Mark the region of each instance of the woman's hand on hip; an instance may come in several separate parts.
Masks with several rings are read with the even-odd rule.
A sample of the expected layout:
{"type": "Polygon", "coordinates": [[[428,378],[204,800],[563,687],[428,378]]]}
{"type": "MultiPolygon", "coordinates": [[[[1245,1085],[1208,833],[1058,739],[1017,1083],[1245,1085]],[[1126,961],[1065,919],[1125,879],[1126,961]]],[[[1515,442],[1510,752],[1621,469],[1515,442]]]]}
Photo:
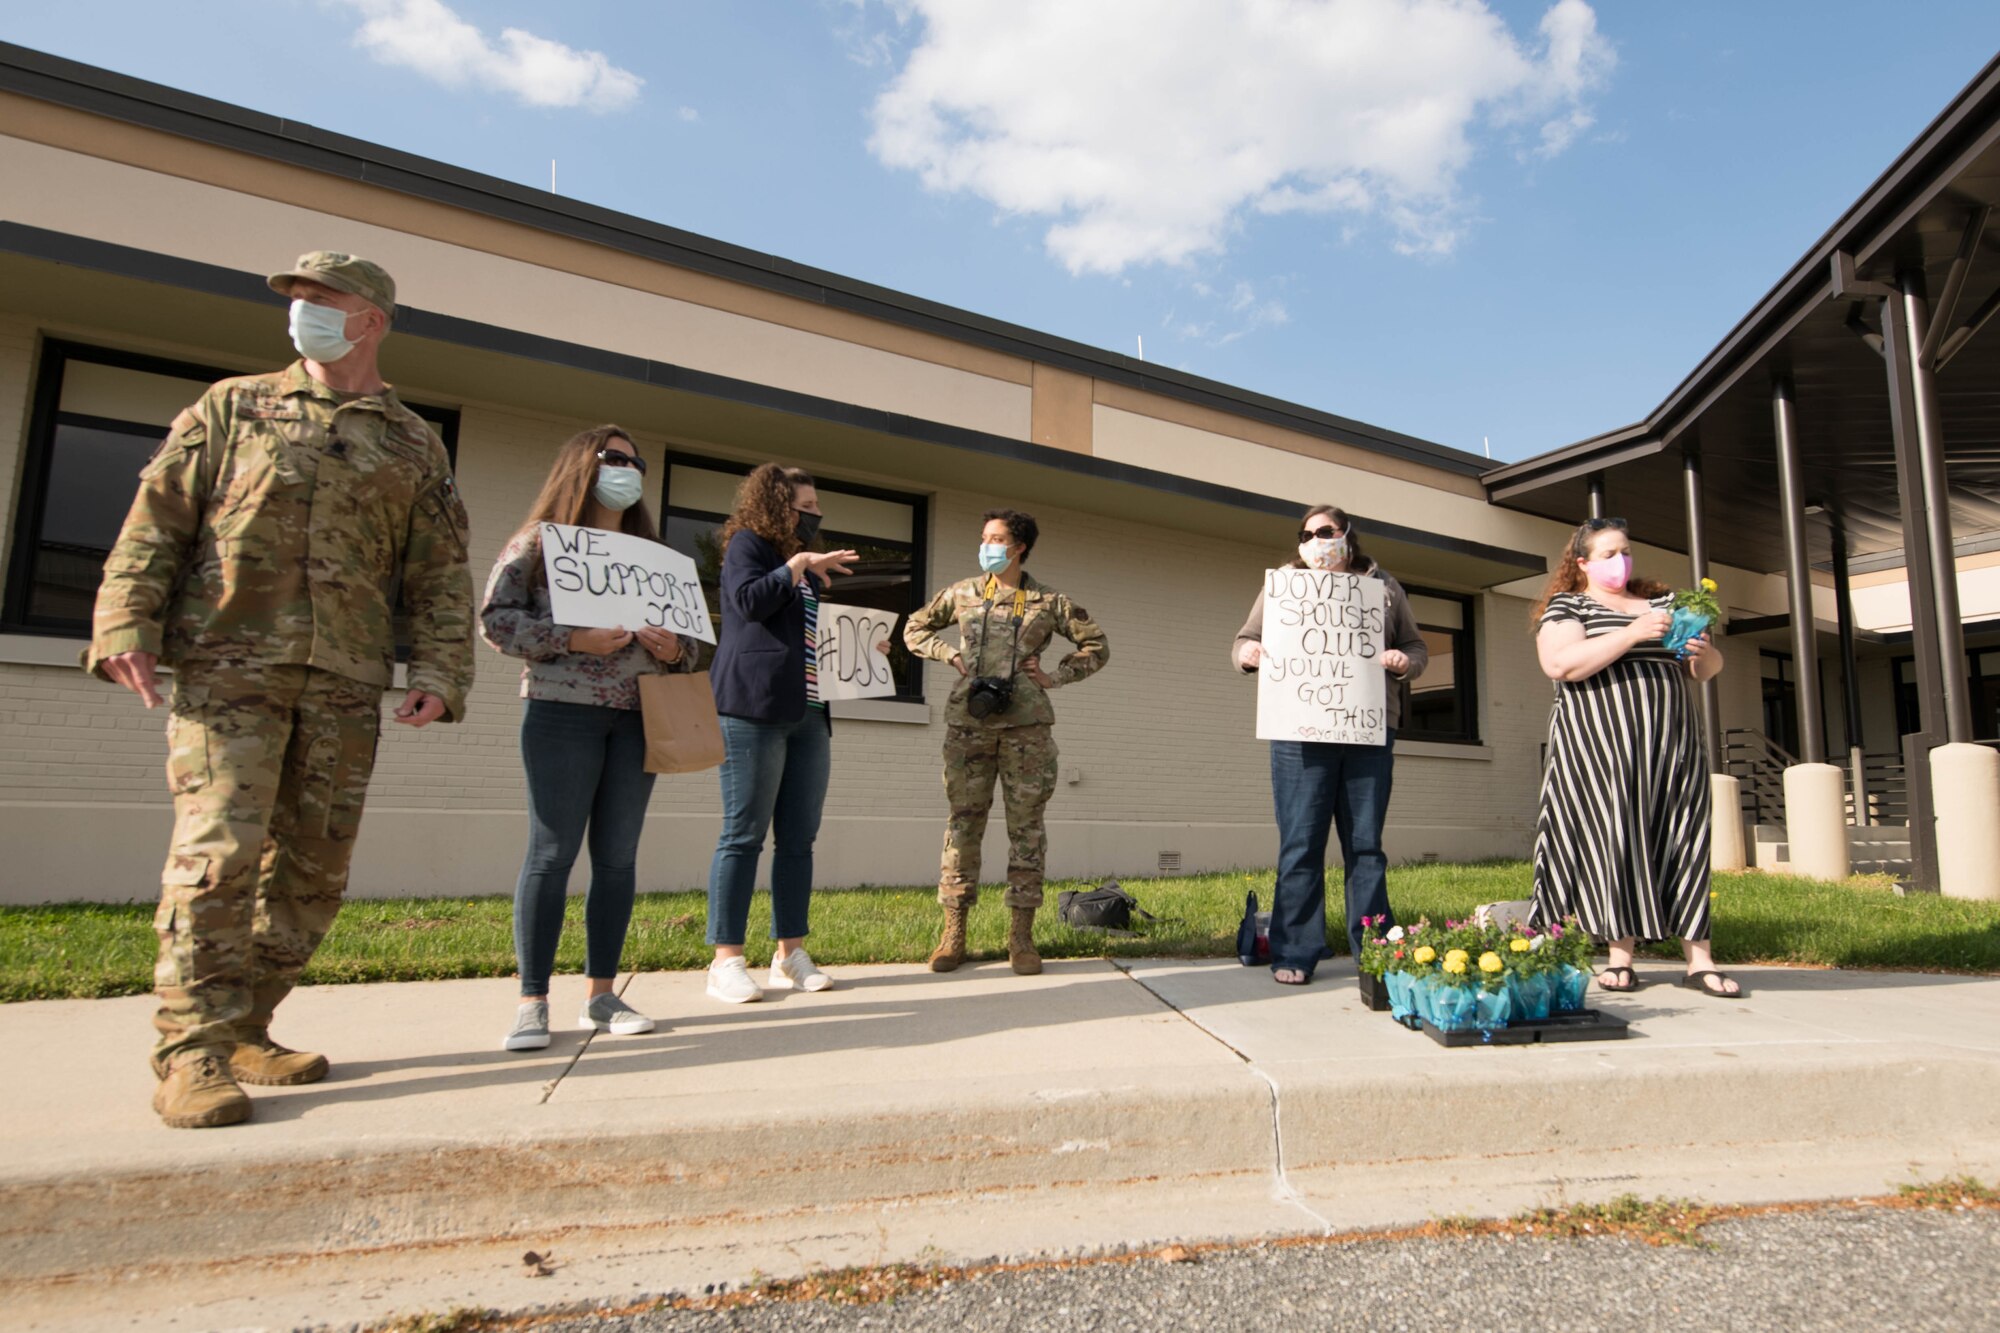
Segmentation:
{"type": "Polygon", "coordinates": [[[1041,670],[1039,664],[1039,654],[1024,659],[1020,664],[1020,669],[1039,686],[1045,689],[1056,687],[1055,679],[1041,670]]]}
{"type": "Polygon", "coordinates": [[[619,628],[588,628],[570,630],[568,646],[570,652],[606,656],[621,650],[633,641],[634,635],[629,631],[619,628]]]}
{"type": "Polygon", "coordinates": [[[1408,670],[1410,662],[1407,654],[1397,649],[1391,648],[1384,651],[1381,657],[1381,663],[1384,669],[1399,676],[1408,670]]]}
{"type": "Polygon", "coordinates": [[[642,646],[657,661],[668,664],[678,661],[682,652],[679,637],[670,631],[648,627],[636,631],[636,637],[642,646]]]}

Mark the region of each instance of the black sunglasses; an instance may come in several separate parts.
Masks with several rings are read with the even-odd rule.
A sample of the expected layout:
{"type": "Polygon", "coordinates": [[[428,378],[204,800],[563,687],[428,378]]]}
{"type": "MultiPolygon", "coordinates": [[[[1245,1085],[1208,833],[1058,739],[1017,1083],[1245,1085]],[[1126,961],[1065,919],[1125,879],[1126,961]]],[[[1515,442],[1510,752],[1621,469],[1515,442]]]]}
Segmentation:
{"type": "Polygon", "coordinates": [[[1342,535],[1341,530],[1331,525],[1324,525],[1316,529],[1307,530],[1303,529],[1298,533],[1298,540],[1302,543],[1309,540],[1334,540],[1342,535]]]}
{"type": "Polygon", "coordinates": [[[596,457],[605,464],[616,467],[633,467],[643,476],[646,471],[646,464],[644,459],[634,454],[629,454],[608,449],[597,451],[596,457]]]}

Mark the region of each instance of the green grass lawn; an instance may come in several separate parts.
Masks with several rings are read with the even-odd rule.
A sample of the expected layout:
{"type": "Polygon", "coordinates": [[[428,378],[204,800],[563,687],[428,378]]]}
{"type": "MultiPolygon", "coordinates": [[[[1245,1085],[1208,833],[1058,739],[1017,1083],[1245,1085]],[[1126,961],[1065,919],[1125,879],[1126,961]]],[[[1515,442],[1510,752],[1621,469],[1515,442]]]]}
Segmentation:
{"type": "MultiPolygon", "coordinates": [[[[1833,884],[1753,872],[1715,877],[1715,946],[1724,963],[1773,962],[1863,968],[2000,973],[2000,904],[1893,894],[1886,879],[1864,878],[1833,884]]],[[[308,984],[512,975],[511,899],[496,898],[350,901],[306,975],[308,984]]],[[[0,1001],[122,995],[150,991],[154,948],[151,905],[71,904],[0,909],[0,1001]]],[[[1054,922],[1055,894],[1076,884],[1051,883],[1038,932],[1042,952],[1049,957],[1231,957],[1245,890],[1255,890],[1268,908],[1272,874],[1260,870],[1125,882],[1146,909],[1163,918],[1132,939],[1068,930],[1054,922]]],[[[811,952],[826,965],[922,961],[934,943],[941,914],[930,888],[865,888],[816,895],[811,952]]],[[[1528,896],[1531,871],[1525,862],[1410,865],[1390,870],[1390,892],[1400,919],[1464,917],[1480,902],[1528,896]]],[[[690,969],[706,965],[704,896],[696,893],[643,894],[636,907],[623,963],[628,970],[690,969]]],[[[999,888],[989,888],[972,917],[971,947],[976,958],[1003,958],[1007,919],[999,888]]],[[[557,971],[579,972],[583,953],[582,901],[572,900],[557,971]]],[[[768,921],[768,904],[761,893],[750,910],[753,935],[768,921]]],[[[749,950],[754,964],[768,963],[769,942],[753,938],[749,950]]],[[[1679,957],[1670,945],[1654,955],[1679,957]]],[[[1336,902],[1339,876],[1330,874],[1336,902]]]]}

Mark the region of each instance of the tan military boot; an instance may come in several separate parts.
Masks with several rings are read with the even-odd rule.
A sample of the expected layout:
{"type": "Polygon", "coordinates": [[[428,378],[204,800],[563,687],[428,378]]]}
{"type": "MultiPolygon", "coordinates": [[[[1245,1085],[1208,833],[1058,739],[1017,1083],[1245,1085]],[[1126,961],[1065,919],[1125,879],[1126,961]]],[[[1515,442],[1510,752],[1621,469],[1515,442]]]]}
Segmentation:
{"type": "Polygon", "coordinates": [[[1009,962],[1014,972],[1021,975],[1035,975],[1042,971],[1042,961],[1033,943],[1033,925],[1036,908],[1014,907],[1011,911],[1011,925],[1008,943],[1009,962]]]}
{"type": "Polygon", "coordinates": [[[178,1052],[154,1093],[152,1106],[167,1127],[175,1128],[214,1127],[238,1123],[250,1118],[251,1102],[231,1074],[227,1048],[205,1047],[178,1052]]]}
{"type": "Polygon", "coordinates": [[[266,1030],[255,1030],[237,1044],[230,1062],[233,1075],[238,1082],[256,1085],[281,1086],[308,1084],[322,1080],[328,1074],[329,1064],[323,1055],[294,1051],[273,1041],[266,1030]]]}
{"type": "Polygon", "coordinates": [[[967,929],[968,909],[962,902],[945,905],[945,919],[940,941],[928,959],[929,969],[934,972],[949,972],[957,969],[965,961],[967,946],[967,929]]]}

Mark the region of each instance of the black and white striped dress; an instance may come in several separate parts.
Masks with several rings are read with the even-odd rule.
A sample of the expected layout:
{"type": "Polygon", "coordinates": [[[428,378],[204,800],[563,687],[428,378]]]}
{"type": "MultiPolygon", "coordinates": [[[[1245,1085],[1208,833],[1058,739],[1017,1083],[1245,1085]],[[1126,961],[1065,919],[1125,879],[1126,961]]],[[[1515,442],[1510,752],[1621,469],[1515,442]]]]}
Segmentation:
{"type": "MultiPolygon", "coordinates": [[[[1639,645],[1586,680],[1556,683],[1534,856],[1535,918],[1545,923],[1573,915],[1596,937],[1706,940],[1710,934],[1710,783],[1699,719],[1686,668],[1658,643],[1639,645]]],[[[1625,629],[1635,618],[1579,593],[1553,597],[1539,624],[1576,620],[1590,639],[1625,629]]],[[[1652,599],[1654,609],[1670,609],[1670,595],[1652,599]]]]}

